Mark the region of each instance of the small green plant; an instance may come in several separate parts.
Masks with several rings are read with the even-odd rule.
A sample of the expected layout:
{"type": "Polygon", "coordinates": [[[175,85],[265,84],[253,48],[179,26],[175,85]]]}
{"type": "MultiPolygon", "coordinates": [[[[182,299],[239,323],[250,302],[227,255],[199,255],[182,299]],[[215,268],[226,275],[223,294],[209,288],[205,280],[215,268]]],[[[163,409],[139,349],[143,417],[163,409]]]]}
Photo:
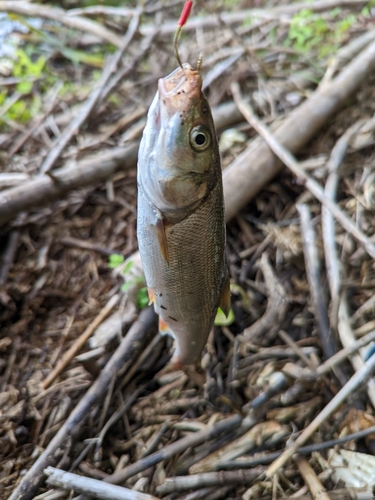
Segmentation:
{"type": "Polygon", "coordinates": [[[295,50],[303,52],[309,50],[322,42],[326,33],[329,30],[326,21],[321,17],[315,17],[313,11],[307,9],[303,9],[293,17],[290,24],[287,41],[292,45],[295,50]]]}
{"type": "Polygon", "coordinates": [[[125,260],[123,256],[119,254],[111,254],[109,257],[108,264],[111,269],[113,269],[117,267],[125,261],[123,260],[125,260]]]}
{"type": "Polygon", "coordinates": [[[235,317],[234,313],[232,309],[230,309],[228,316],[227,318],[224,313],[221,309],[222,308],[218,308],[214,323],[217,326],[229,326],[235,321],[235,317]]]}
{"type": "Polygon", "coordinates": [[[375,5],[375,0],[371,0],[362,10],[361,13],[363,16],[367,16],[371,15],[371,11],[372,9],[375,5]]]}
{"type": "Polygon", "coordinates": [[[356,19],[355,15],[351,14],[342,19],[337,19],[341,10],[337,8],[332,10],[326,18],[319,15],[308,9],[303,9],[294,16],[291,20],[288,35],[285,43],[299,52],[307,52],[315,50],[320,58],[328,56],[337,50],[351,26],[355,23],[356,19]]]}
{"type": "Polygon", "coordinates": [[[138,291],[137,302],[136,304],[139,309],[144,309],[149,303],[149,299],[148,294],[147,287],[143,287],[138,291]]]}
{"type": "MultiPolygon", "coordinates": [[[[134,267],[134,261],[129,260],[125,265],[121,272],[126,280],[121,287],[121,291],[130,295],[134,298],[135,303],[138,309],[144,309],[148,305],[149,301],[148,293],[147,288],[144,284],[144,277],[135,275],[131,273],[134,267]]],[[[111,254],[109,257],[108,264],[111,269],[114,269],[122,265],[125,261],[124,257],[119,254],[111,254]]]]}
{"type": "MultiPolygon", "coordinates": [[[[35,77],[36,79],[40,78],[43,74],[44,67],[46,62],[46,58],[42,55],[39,55],[34,61],[32,56],[28,55],[23,49],[20,48],[16,50],[16,61],[13,68],[13,74],[15,77],[26,78],[35,77]]],[[[32,91],[33,82],[25,80],[17,84],[17,91],[23,94],[28,94],[32,91]]]]}

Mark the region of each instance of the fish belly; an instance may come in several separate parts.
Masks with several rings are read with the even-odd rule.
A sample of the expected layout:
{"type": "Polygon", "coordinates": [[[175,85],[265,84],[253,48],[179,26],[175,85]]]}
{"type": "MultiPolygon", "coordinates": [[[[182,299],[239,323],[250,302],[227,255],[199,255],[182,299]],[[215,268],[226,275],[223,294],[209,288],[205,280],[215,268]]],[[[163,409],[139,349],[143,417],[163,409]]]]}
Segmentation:
{"type": "Polygon", "coordinates": [[[138,205],[138,221],[137,232],[139,247],[147,284],[153,290],[155,310],[168,325],[176,340],[176,349],[172,361],[177,364],[192,364],[198,360],[212,327],[227,272],[225,256],[225,233],[224,210],[221,184],[220,179],[204,201],[188,216],[179,223],[165,225],[167,255],[161,251],[160,242],[156,234],[156,225],[161,215],[148,199],[143,189],[139,186],[138,205]]]}

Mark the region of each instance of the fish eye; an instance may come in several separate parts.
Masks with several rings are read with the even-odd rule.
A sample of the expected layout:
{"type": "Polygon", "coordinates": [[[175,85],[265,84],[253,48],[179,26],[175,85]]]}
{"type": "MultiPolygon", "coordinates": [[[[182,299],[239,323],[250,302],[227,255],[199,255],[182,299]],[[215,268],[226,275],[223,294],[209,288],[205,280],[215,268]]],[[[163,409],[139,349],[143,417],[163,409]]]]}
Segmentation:
{"type": "Polygon", "coordinates": [[[197,126],[192,129],[190,133],[190,143],[193,149],[199,152],[207,149],[211,142],[211,137],[209,132],[205,128],[201,126],[197,126]]]}

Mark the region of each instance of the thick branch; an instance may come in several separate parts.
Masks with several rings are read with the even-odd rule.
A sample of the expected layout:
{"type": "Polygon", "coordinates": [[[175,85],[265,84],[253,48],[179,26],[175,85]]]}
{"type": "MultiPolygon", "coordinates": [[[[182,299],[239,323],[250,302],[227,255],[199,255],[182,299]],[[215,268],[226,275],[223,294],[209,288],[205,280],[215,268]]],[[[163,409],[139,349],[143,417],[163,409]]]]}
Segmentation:
{"type": "Polygon", "coordinates": [[[45,175],[38,176],[31,180],[17,187],[4,191],[0,192],[0,224],[4,223],[12,219],[15,215],[21,211],[26,211],[36,206],[46,204],[62,197],[72,190],[98,182],[106,179],[116,172],[122,170],[127,170],[134,166],[137,160],[138,148],[138,143],[131,143],[129,146],[116,148],[110,152],[106,152],[93,158],[89,158],[77,163],[53,171],[53,176],[45,175]]]}
{"type": "MultiPolygon", "coordinates": [[[[362,52],[330,83],[316,90],[311,96],[289,115],[274,133],[277,140],[293,154],[297,153],[317,132],[337,110],[343,106],[350,95],[363,83],[364,79],[375,70],[375,44],[374,42],[362,52]]],[[[266,184],[276,175],[283,165],[271,151],[269,147],[262,139],[254,141],[223,173],[225,203],[227,220],[232,219],[259,191],[266,184]]]]}

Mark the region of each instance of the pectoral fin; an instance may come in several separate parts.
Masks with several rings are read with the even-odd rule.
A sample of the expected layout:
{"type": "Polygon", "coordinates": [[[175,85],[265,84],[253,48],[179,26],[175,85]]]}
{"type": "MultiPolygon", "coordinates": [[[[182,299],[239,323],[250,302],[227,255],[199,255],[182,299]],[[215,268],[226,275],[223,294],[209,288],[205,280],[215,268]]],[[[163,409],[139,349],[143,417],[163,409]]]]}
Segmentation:
{"type": "Polygon", "coordinates": [[[149,300],[149,305],[153,304],[155,300],[155,293],[154,289],[153,289],[149,287],[147,288],[148,292],[149,300]]]}
{"type": "Polygon", "coordinates": [[[224,313],[227,318],[231,308],[230,287],[230,282],[228,274],[227,275],[222,289],[219,306],[220,308],[224,313]]]}
{"type": "Polygon", "coordinates": [[[155,226],[156,234],[158,241],[160,250],[163,257],[166,263],[168,264],[169,262],[168,248],[167,241],[164,224],[163,220],[158,218],[155,226]]]}

